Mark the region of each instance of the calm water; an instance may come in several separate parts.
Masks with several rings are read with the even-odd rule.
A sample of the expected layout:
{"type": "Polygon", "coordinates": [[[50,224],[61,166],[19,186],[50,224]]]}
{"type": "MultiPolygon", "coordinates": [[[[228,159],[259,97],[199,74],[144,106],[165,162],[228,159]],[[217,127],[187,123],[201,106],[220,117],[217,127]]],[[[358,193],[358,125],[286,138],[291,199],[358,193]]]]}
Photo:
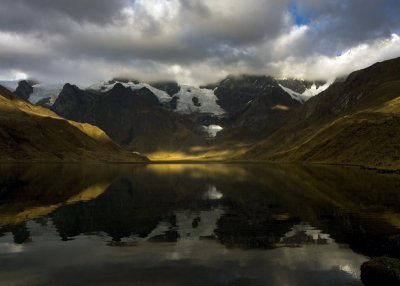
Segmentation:
{"type": "Polygon", "coordinates": [[[359,266],[373,256],[387,255],[400,258],[400,176],[348,168],[248,165],[198,165],[103,166],[99,165],[80,166],[68,165],[0,166],[0,285],[280,285],[284,286],[299,285],[362,285],[359,279],[359,266]]]}

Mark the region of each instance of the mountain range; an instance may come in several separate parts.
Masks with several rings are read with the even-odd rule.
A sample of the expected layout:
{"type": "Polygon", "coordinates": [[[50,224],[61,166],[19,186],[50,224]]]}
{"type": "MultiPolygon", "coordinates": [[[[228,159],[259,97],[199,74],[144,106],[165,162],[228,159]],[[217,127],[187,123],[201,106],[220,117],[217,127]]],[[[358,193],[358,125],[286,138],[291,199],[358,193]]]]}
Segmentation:
{"type": "Polygon", "coordinates": [[[156,160],[174,159],[209,160],[226,160],[304,162],[359,165],[382,168],[400,168],[399,136],[400,127],[400,57],[352,73],[345,79],[332,82],[316,81],[312,82],[296,79],[279,79],[267,76],[251,75],[229,76],[220,82],[199,87],[179,84],[173,81],[146,83],[133,79],[118,79],[97,83],[85,88],[71,84],[47,85],[24,80],[17,83],[3,83],[9,90],[1,88],[1,106],[13,106],[13,117],[18,118],[18,133],[13,130],[17,125],[10,126],[2,117],[3,134],[26,133],[27,138],[48,131],[52,121],[62,122],[66,126],[80,131],[79,137],[92,138],[90,132],[101,133],[102,140],[94,140],[90,150],[67,137],[47,135],[36,142],[24,141],[25,146],[35,146],[24,153],[18,149],[18,140],[11,144],[9,138],[1,137],[0,144],[6,144],[11,151],[6,159],[13,160],[35,158],[35,151],[52,154],[47,158],[79,160],[97,152],[106,160],[113,161],[136,156],[136,160],[145,160],[144,156],[134,155],[138,152],[156,160]],[[31,110],[31,118],[24,123],[19,120],[27,109],[31,110]],[[39,120],[35,117],[40,117],[41,131],[31,128],[39,120]],[[56,147],[55,141],[69,146],[61,146],[56,150],[50,149],[56,147]],[[39,146],[46,146],[49,150],[41,150],[39,146]]]}

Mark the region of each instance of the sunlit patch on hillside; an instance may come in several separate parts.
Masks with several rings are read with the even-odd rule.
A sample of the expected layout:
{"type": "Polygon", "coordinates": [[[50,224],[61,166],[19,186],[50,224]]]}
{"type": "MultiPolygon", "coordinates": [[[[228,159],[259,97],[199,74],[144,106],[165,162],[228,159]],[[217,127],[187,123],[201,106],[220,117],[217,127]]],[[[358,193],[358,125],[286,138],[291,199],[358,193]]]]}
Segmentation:
{"type": "MultiPolygon", "coordinates": [[[[184,174],[189,176],[192,178],[206,178],[215,177],[219,178],[223,177],[234,176],[238,180],[243,180],[247,178],[251,175],[247,171],[239,165],[233,164],[228,166],[223,164],[150,164],[146,166],[146,170],[161,175],[171,175],[184,174]]],[[[212,186],[208,189],[213,195],[218,196],[218,190],[213,190],[212,186]]]]}
{"type": "Polygon", "coordinates": [[[291,110],[290,109],[289,107],[284,105],[279,105],[279,104],[274,106],[270,109],[272,110],[287,111],[291,110]]]}
{"type": "Polygon", "coordinates": [[[232,160],[245,153],[248,149],[248,144],[232,144],[228,146],[195,146],[191,147],[186,150],[182,151],[157,151],[150,153],[145,154],[150,160],[155,161],[221,161],[232,160]]]}

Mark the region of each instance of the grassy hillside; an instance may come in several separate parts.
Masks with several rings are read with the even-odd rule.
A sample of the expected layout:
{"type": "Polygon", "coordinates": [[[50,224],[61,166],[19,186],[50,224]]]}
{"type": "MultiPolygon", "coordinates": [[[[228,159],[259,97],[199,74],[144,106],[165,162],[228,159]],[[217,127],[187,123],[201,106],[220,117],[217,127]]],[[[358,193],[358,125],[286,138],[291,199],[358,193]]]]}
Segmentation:
{"type": "Polygon", "coordinates": [[[351,164],[382,168],[400,169],[400,58],[373,65],[369,68],[351,74],[344,83],[338,83],[305,104],[298,113],[294,115],[288,123],[276,132],[251,148],[242,158],[254,160],[295,161],[301,161],[338,164],[351,164]]]}
{"type": "Polygon", "coordinates": [[[26,101],[16,98],[14,94],[0,86],[0,161],[4,162],[13,161],[63,161],[67,162],[82,161],[144,161],[144,157],[123,150],[116,144],[102,131],[98,128],[91,125],[78,123],[66,120],[58,116],[49,110],[41,107],[32,105],[26,101]]]}

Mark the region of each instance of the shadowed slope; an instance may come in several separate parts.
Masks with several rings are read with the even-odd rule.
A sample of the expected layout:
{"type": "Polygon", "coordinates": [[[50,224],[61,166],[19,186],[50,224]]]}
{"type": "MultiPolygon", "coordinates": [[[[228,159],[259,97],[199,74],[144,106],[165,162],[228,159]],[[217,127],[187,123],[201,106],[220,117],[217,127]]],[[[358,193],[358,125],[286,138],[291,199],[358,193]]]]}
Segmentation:
{"type": "Polygon", "coordinates": [[[103,130],[116,142],[128,150],[139,150],[142,152],[150,152],[162,150],[169,151],[174,151],[177,149],[203,143],[202,132],[189,118],[180,115],[163,107],[157,98],[149,89],[145,88],[135,91],[125,87],[118,82],[111,90],[104,92],[82,90],[75,86],[66,84],[52,108],[52,110],[61,116],[76,121],[89,123],[99,127],[103,130]]]}
{"type": "Polygon", "coordinates": [[[102,160],[111,161],[144,161],[143,157],[131,153],[123,150],[116,144],[102,131],[96,127],[88,124],[84,124],[68,121],[58,116],[49,110],[41,107],[32,105],[25,101],[16,98],[14,94],[1,87],[0,89],[0,161],[81,161],[85,160],[94,161],[102,160]]]}
{"type": "Polygon", "coordinates": [[[366,69],[352,73],[344,83],[337,83],[333,85],[326,91],[307,102],[299,111],[286,125],[260,143],[251,148],[244,158],[248,159],[288,161],[306,161],[324,163],[353,164],[387,168],[400,168],[400,158],[399,154],[400,146],[400,105],[399,101],[400,91],[400,58],[376,64],[366,69]]]}

